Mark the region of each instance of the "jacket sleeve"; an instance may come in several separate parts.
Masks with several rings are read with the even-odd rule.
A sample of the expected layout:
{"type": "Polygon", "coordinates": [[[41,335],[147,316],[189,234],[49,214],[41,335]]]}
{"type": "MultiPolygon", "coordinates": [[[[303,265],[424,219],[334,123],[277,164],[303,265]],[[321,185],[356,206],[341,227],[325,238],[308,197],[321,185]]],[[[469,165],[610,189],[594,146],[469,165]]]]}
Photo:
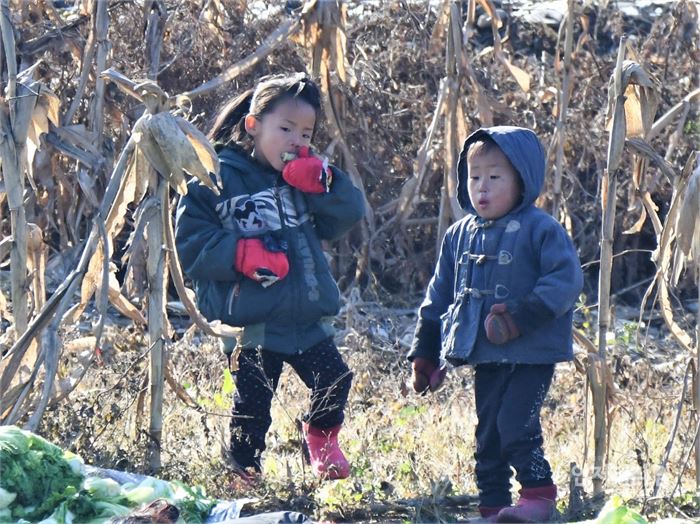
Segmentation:
{"type": "Polygon", "coordinates": [[[365,207],[363,195],[352,183],[347,175],[333,166],[333,179],[329,193],[306,194],[308,209],[315,219],[316,232],[322,240],[333,240],[338,238],[353,227],[365,215],[365,207]]]}
{"type": "Polygon", "coordinates": [[[540,276],[531,292],[523,298],[506,302],[507,308],[521,333],[526,334],[538,328],[550,320],[560,317],[573,308],[583,287],[583,277],[579,259],[572,241],[561,225],[552,219],[544,229],[537,232],[533,241],[535,249],[539,248],[539,258],[540,276]]]}
{"type": "Polygon", "coordinates": [[[240,275],[234,268],[236,244],[240,236],[237,232],[223,228],[216,212],[217,197],[213,192],[194,179],[188,183],[188,193],[180,198],[177,208],[176,216],[175,239],[179,259],[184,272],[192,279],[228,281],[239,279],[240,275]]]}
{"type": "Polygon", "coordinates": [[[441,317],[447,310],[454,299],[454,253],[453,236],[454,228],[449,228],[443,239],[440,252],[434,273],[428,286],[425,297],[419,309],[417,324],[411,349],[407,355],[408,361],[420,356],[430,360],[438,366],[441,349],[441,317]]]}

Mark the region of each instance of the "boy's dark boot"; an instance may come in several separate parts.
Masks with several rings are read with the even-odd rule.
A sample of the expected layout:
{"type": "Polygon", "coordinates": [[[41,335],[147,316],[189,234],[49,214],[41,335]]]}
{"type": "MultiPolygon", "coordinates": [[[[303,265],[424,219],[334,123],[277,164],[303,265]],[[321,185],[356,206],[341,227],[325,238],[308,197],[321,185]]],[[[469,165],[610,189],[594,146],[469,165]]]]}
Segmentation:
{"type": "Polygon", "coordinates": [[[338,434],[341,428],[341,424],[331,428],[321,429],[312,426],[307,423],[303,423],[303,432],[308,448],[310,461],[314,474],[318,477],[323,479],[334,480],[347,478],[350,473],[350,466],[339,446],[338,441],[338,434]]]}
{"type": "Polygon", "coordinates": [[[498,513],[496,522],[505,523],[519,523],[548,522],[555,516],[556,510],[556,499],[557,489],[555,485],[551,485],[531,488],[522,488],[520,491],[520,499],[516,506],[508,507],[503,509],[498,513]]]}

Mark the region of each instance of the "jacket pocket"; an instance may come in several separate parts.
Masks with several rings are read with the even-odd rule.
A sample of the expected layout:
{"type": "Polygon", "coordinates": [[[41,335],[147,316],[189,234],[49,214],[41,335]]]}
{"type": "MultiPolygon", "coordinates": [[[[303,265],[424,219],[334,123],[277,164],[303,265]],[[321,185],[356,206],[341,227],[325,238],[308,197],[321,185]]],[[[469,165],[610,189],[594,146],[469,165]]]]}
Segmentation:
{"type": "Polygon", "coordinates": [[[460,319],[461,301],[457,300],[449,306],[446,312],[441,317],[441,336],[442,354],[448,356],[454,353],[455,349],[457,331],[459,327],[460,319]]]}
{"type": "Polygon", "coordinates": [[[287,277],[266,288],[251,279],[244,278],[228,287],[227,294],[223,297],[221,313],[226,323],[238,327],[270,322],[280,322],[286,316],[292,316],[288,311],[289,283],[287,277]]]}

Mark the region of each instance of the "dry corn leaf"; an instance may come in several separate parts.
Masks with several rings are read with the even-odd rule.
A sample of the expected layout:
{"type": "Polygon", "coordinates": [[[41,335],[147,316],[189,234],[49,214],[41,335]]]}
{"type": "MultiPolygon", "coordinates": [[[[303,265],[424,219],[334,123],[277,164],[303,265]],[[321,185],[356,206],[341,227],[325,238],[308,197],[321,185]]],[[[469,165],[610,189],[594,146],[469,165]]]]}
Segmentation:
{"type": "Polygon", "coordinates": [[[617,102],[613,103],[614,109],[614,113],[612,117],[612,125],[609,137],[607,159],[607,166],[608,172],[612,174],[616,170],[620,163],[624,147],[626,132],[626,123],[624,111],[624,105],[619,98],[617,102]]]}
{"type": "Polygon", "coordinates": [[[674,193],[669,210],[666,215],[666,220],[659,236],[658,247],[652,255],[652,259],[656,265],[657,271],[654,279],[645,293],[640,308],[643,311],[655,287],[658,286],[659,291],[660,311],[669,330],[678,343],[687,351],[691,351],[692,339],[673,319],[673,308],[670,302],[667,282],[667,278],[673,273],[670,267],[670,262],[673,255],[672,243],[675,238],[675,226],[681,205],[681,198],[687,186],[696,154],[691,154],[675,184],[674,193]]]}
{"type": "Polygon", "coordinates": [[[659,281],[659,298],[660,310],[668,328],[672,335],[681,346],[689,353],[692,351],[693,344],[692,337],[676,323],[673,317],[674,308],[673,307],[670,300],[668,288],[665,278],[661,278],[659,281]]]}
{"type": "Polygon", "coordinates": [[[177,124],[173,115],[167,112],[154,114],[147,126],[157,145],[162,152],[171,169],[169,183],[182,195],[187,194],[186,180],[183,170],[196,177],[203,182],[207,179],[211,185],[209,174],[207,170],[200,161],[190,141],[177,124]]]}
{"type": "Polygon", "coordinates": [[[638,234],[641,231],[643,226],[646,221],[647,215],[646,211],[643,205],[639,205],[628,209],[628,214],[636,210],[635,208],[639,208],[640,215],[633,225],[628,228],[621,233],[624,235],[638,234]]]}
{"type": "Polygon", "coordinates": [[[46,262],[48,247],[43,240],[43,234],[39,226],[33,223],[27,223],[27,267],[30,274],[32,283],[32,291],[35,310],[41,310],[45,302],[46,293],[44,280],[45,276],[46,262]]]}
{"type": "MultiPolygon", "coordinates": [[[[658,84],[638,63],[625,59],[622,63],[622,69],[619,73],[619,88],[624,96],[624,105],[626,125],[626,137],[646,137],[652,128],[656,111],[658,106],[658,84]]],[[[606,130],[610,131],[612,124],[610,117],[610,109],[617,95],[615,81],[617,71],[612,74],[609,84],[608,115],[606,122],[606,130]]]]}
{"type": "Polygon", "coordinates": [[[38,149],[40,145],[39,139],[41,135],[49,132],[49,120],[46,106],[37,103],[33,111],[30,125],[28,131],[28,137],[33,136],[34,143],[38,149]]]}
{"type": "Polygon", "coordinates": [[[175,120],[179,127],[184,132],[194,149],[199,160],[207,171],[215,175],[216,185],[212,185],[209,177],[205,177],[209,183],[201,182],[208,187],[218,195],[220,190],[223,186],[219,175],[220,171],[219,159],[217,154],[206,135],[189,122],[181,117],[176,117],[175,120]]]}
{"type": "Polygon", "coordinates": [[[77,179],[81,190],[89,202],[94,208],[98,208],[100,205],[100,201],[95,191],[95,180],[88,170],[80,167],[77,174],[77,179]]]}
{"type": "Polygon", "coordinates": [[[645,71],[637,62],[628,61],[623,62],[622,81],[625,88],[625,94],[628,98],[625,103],[628,112],[628,102],[634,107],[635,117],[640,122],[645,136],[652,126],[658,105],[658,98],[657,93],[659,89],[658,82],[645,71]],[[628,91],[629,86],[635,85],[634,93],[628,91]]]}
{"type": "Polygon", "coordinates": [[[114,306],[117,311],[134,322],[141,325],[146,325],[147,321],[141,313],[120,291],[119,285],[116,276],[111,270],[109,276],[108,295],[109,301],[114,306]]]}
{"type": "Polygon", "coordinates": [[[96,156],[101,155],[101,151],[97,147],[91,134],[86,128],[84,124],[76,124],[68,126],[63,126],[52,131],[62,140],[96,156]]]}
{"type": "Polygon", "coordinates": [[[12,128],[12,133],[16,141],[25,141],[28,135],[28,129],[31,124],[32,118],[37,101],[37,93],[39,89],[40,83],[29,78],[25,78],[21,81],[22,74],[18,75],[17,92],[17,97],[13,100],[14,110],[14,114],[11,122],[12,128]]]}
{"type": "Polygon", "coordinates": [[[642,197],[642,202],[646,211],[652,222],[653,227],[657,238],[657,243],[660,237],[661,233],[663,227],[660,219],[658,215],[658,211],[659,209],[655,202],[652,199],[651,195],[647,190],[642,197]]]}
{"type": "Polygon", "coordinates": [[[626,127],[626,137],[643,137],[645,133],[642,120],[640,96],[639,96],[637,87],[633,85],[627,85],[625,91],[625,99],[624,103],[626,127]]]}
{"type": "Polygon", "coordinates": [[[114,238],[117,233],[121,230],[125,221],[127,208],[130,203],[136,202],[140,202],[148,189],[149,173],[150,168],[148,162],[139,148],[135,148],[122,178],[120,187],[115,197],[109,213],[105,221],[105,226],[107,234],[110,238],[114,238]]]}
{"type": "MultiPolygon", "coordinates": [[[[163,150],[151,131],[151,121],[156,115],[145,115],[133,126],[136,132],[132,136],[137,144],[137,148],[143,153],[155,171],[165,178],[180,194],[186,194],[186,181],[176,150],[176,146],[171,142],[169,147],[165,150],[163,150]]],[[[180,140],[178,147],[183,143],[180,140]]],[[[162,140],[167,141],[167,136],[162,140]]],[[[179,133],[181,137],[183,133],[179,133]]]]}
{"type": "Polygon", "coordinates": [[[505,65],[520,87],[524,92],[528,92],[530,88],[530,78],[529,74],[520,68],[514,65],[501,53],[497,53],[499,60],[505,65]]]}
{"type": "Polygon", "coordinates": [[[696,264],[700,262],[700,162],[690,177],[684,194],[682,197],[682,204],[679,211],[676,229],[678,247],[684,254],[687,257],[694,260],[696,264]]]}
{"type": "Polygon", "coordinates": [[[148,189],[151,170],[150,166],[142,151],[137,148],[131,158],[128,169],[129,179],[125,186],[125,198],[127,202],[140,202],[145,195],[148,189]]]}
{"type": "Polygon", "coordinates": [[[95,293],[102,279],[103,265],[104,254],[101,244],[96,247],[82,280],[81,285],[80,301],[66,312],[63,319],[63,323],[71,324],[76,322],[84,310],[88,302],[95,293]]]}
{"type": "Polygon", "coordinates": [[[48,118],[57,128],[59,125],[60,98],[56,94],[43,84],[41,84],[39,94],[38,104],[44,107],[48,118]]]}
{"type": "Polygon", "coordinates": [[[346,55],[346,35],[344,29],[345,25],[347,8],[346,4],[341,4],[341,26],[335,30],[335,40],[333,44],[334,54],[335,57],[334,62],[335,68],[339,78],[343,83],[347,83],[348,79],[348,67],[346,55]]]}
{"type": "Polygon", "coordinates": [[[13,324],[14,320],[12,315],[8,308],[8,302],[1,289],[0,292],[0,318],[3,318],[13,324]]]}

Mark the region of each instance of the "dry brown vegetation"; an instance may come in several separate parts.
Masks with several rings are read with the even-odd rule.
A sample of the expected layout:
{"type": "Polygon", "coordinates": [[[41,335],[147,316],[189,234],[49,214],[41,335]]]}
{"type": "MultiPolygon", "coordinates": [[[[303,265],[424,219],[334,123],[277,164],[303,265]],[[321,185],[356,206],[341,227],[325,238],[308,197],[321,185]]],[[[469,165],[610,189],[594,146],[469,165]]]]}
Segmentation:
{"type": "MultiPolygon", "coordinates": [[[[698,469],[691,453],[699,422],[695,411],[698,286],[697,205],[700,175],[691,175],[700,138],[700,58],[697,3],[681,0],[630,18],[613,2],[570,2],[575,14],[567,34],[566,18],[547,25],[508,14],[500,28],[480,17],[493,8],[492,1],[436,2],[286,2],[289,9],[246,0],[59,1],[2,1],[3,38],[2,171],[0,185],[0,422],[26,424],[99,466],[146,472],[161,462],[160,475],[205,485],[211,494],[225,498],[251,495],[251,490],[233,485],[222,458],[231,394],[212,325],[191,326],[185,296],[165,279],[159,298],[172,303],[166,318],[146,284],[178,273],[169,254],[147,264],[167,241],[168,213],[183,171],[166,166],[129,164],[131,138],[149,116],[182,117],[204,131],[220,103],[267,73],[303,70],[313,72],[325,88],[327,121],[315,141],[361,185],[373,212],[347,238],[329,247],[344,297],[337,340],[356,376],[342,439],[354,467],[350,480],[318,485],[304,466],[296,422],[306,403],[302,384],[290,373],[279,389],[265,464],[266,483],[252,490],[260,508],[296,508],[320,518],[433,521],[459,519],[473,511],[473,462],[473,413],[470,370],[453,370],[447,386],[434,397],[416,397],[406,389],[407,368],[403,356],[412,338],[413,314],[432,272],[436,245],[446,225],[461,215],[454,205],[454,158],[466,134],[481,125],[516,124],[535,128],[549,153],[548,185],[539,202],[570,229],[586,273],[586,287],[577,311],[578,361],[560,366],[544,415],[546,444],[570,519],[585,516],[601,505],[570,483],[572,461],[582,468],[583,491],[592,492],[594,404],[587,391],[607,382],[601,414],[608,422],[606,490],[632,500],[650,516],[699,514],[684,494],[693,488],[698,469]],[[603,343],[596,335],[603,202],[610,202],[614,228],[608,230],[613,272],[600,297],[611,294],[611,320],[603,319],[603,343]],[[608,142],[614,106],[614,77],[620,49],[633,64],[625,70],[639,106],[627,106],[627,130],[608,142]],[[165,373],[160,436],[149,381],[155,365],[165,373]],[[122,175],[142,190],[128,197],[115,181],[122,175]],[[606,173],[617,181],[612,200],[601,183],[606,173]],[[593,356],[607,346],[608,377],[593,356]],[[235,64],[231,79],[202,88],[235,64]],[[164,356],[154,360],[154,340],[164,356]],[[105,245],[111,246],[111,261],[102,255],[105,245]],[[31,152],[25,177],[22,161],[31,152]]],[[[207,156],[189,135],[204,167],[207,156]]]]}

